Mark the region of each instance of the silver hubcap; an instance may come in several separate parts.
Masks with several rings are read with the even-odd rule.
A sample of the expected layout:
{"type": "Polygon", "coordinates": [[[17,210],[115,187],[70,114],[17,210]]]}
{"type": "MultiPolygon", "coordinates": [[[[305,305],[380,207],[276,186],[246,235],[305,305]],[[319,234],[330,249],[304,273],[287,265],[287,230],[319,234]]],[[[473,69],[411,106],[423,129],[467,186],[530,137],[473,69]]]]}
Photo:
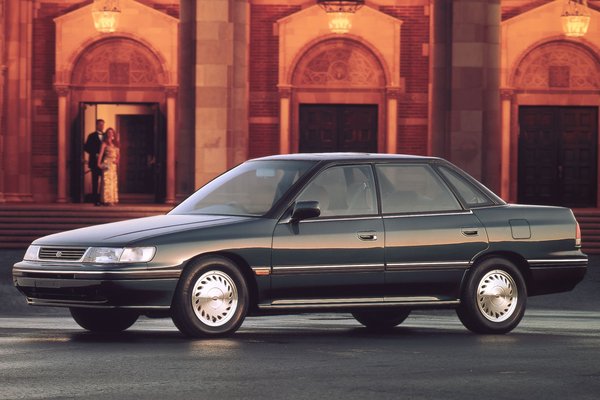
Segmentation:
{"type": "Polygon", "coordinates": [[[506,272],[502,270],[494,270],[487,273],[479,282],[477,293],[477,302],[479,310],[485,318],[493,322],[501,322],[507,320],[515,311],[517,304],[518,296],[517,287],[512,277],[506,272]]]}
{"type": "Polygon", "coordinates": [[[237,308],[238,300],[238,295],[236,287],[231,277],[221,271],[209,271],[202,275],[196,282],[193,289],[191,301],[193,310],[200,321],[209,326],[216,327],[222,326],[232,318],[237,308]]]}

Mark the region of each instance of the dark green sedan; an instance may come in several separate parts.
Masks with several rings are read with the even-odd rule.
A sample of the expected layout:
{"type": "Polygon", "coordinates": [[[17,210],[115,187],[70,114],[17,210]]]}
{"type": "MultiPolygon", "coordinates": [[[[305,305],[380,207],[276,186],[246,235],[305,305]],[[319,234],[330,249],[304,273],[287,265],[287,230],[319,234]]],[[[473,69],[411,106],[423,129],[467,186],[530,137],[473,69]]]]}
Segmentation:
{"type": "Polygon", "coordinates": [[[515,328],[523,317],[528,296],[571,290],[585,275],[588,259],[582,252],[579,226],[568,208],[507,204],[484,186],[445,160],[429,157],[343,153],[274,156],[247,161],[205,185],[167,215],[132,220],[69,231],[40,238],[30,245],[22,261],[13,266],[14,284],[31,305],[69,307],[75,322],[91,331],[118,332],[129,328],[140,315],[171,317],[181,332],[190,337],[222,336],[236,331],[247,315],[312,312],[348,312],[369,329],[387,329],[402,323],[413,309],[454,308],[466,328],[479,333],[505,333],[515,328]]]}

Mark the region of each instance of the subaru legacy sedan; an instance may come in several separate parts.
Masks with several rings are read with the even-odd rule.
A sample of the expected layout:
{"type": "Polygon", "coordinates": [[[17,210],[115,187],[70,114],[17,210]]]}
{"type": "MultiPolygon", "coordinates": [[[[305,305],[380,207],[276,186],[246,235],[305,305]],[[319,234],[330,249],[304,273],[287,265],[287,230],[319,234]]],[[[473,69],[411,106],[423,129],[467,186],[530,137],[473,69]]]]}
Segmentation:
{"type": "Polygon", "coordinates": [[[581,252],[580,228],[569,208],[508,204],[470,176],[443,159],[414,156],[340,153],[283,155],[249,160],[206,184],[168,214],[84,228],[46,236],[31,243],[22,261],[13,266],[13,283],[31,305],[68,307],[75,321],[88,331],[119,332],[131,327],[140,315],[171,317],[178,329],[188,337],[212,337],[235,333],[246,316],[278,313],[347,312],[367,328],[386,329],[400,325],[414,309],[454,308],[465,327],[477,333],[506,333],[515,328],[523,317],[528,296],[568,291],[584,278],[588,257],[581,252]]]}

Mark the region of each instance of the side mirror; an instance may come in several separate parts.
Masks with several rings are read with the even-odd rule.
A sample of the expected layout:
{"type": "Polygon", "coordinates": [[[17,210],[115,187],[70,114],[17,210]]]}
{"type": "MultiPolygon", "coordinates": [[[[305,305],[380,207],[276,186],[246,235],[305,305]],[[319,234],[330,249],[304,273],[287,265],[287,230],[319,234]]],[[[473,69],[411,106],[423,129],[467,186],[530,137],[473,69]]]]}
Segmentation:
{"type": "Polygon", "coordinates": [[[301,220],[313,218],[320,216],[320,212],[321,213],[318,201],[300,201],[295,204],[292,214],[291,218],[291,222],[295,223],[301,220]]]}

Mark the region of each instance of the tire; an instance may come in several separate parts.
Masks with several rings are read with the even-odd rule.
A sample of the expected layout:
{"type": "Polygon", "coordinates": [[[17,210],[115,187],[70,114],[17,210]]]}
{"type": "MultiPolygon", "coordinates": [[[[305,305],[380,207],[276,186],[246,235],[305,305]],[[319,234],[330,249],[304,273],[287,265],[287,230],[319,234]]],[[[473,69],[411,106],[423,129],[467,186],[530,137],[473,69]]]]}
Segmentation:
{"type": "Polygon", "coordinates": [[[404,322],[412,310],[372,310],[370,311],[361,311],[352,313],[353,317],[359,322],[367,328],[373,330],[389,330],[404,322]]]}
{"type": "Polygon", "coordinates": [[[465,327],[476,333],[489,334],[503,334],[511,331],[519,324],[525,312],[527,296],[526,284],[520,271],[512,262],[502,258],[490,258],[483,261],[472,270],[464,286],[460,304],[456,311],[459,318],[465,327]]]}
{"type": "Polygon", "coordinates": [[[134,311],[123,309],[102,309],[80,308],[70,308],[71,314],[76,323],[85,329],[93,332],[106,333],[116,333],[124,331],[133,325],[139,317],[138,313],[134,311]]]}
{"type": "Polygon", "coordinates": [[[186,336],[195,338],[208,337],[219,337],[229,335],[235,332],[243,322],[248,310],[249,298],[248,286],[242,273],[238,267],[228,259],[220,257],[202,258],[192,262],[183,273],[174,295],[171,308],[173,321],[177,328],[186,336]]]}

